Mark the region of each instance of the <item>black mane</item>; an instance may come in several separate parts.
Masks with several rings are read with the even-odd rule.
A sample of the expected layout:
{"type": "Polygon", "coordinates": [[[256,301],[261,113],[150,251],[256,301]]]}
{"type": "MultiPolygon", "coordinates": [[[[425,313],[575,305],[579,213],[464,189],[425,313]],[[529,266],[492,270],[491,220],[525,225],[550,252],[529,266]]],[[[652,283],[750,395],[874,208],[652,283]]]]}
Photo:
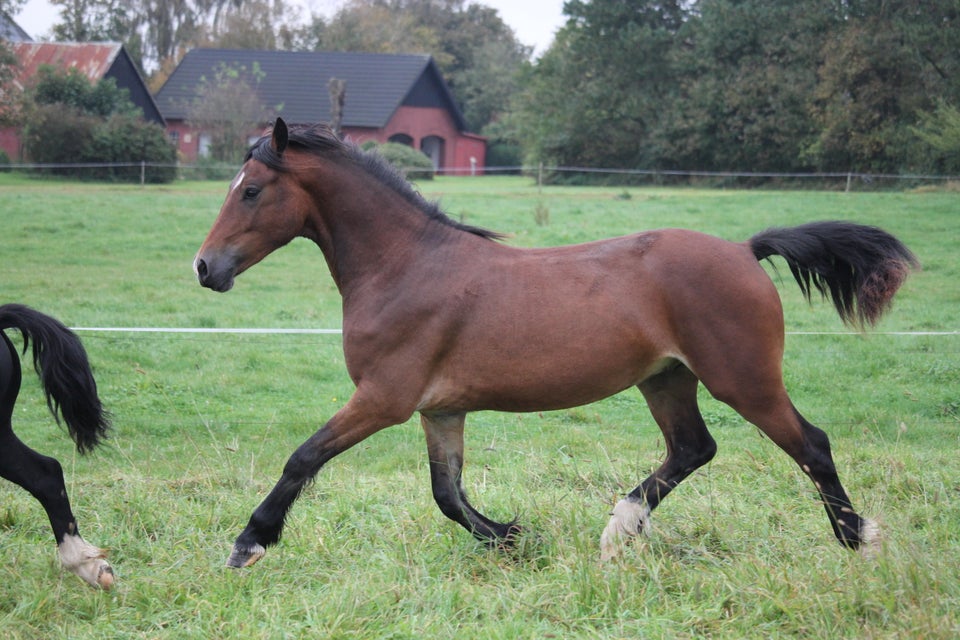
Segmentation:
{"type": "MultiPolygon", "coordinates": [[[[427,201],[419,192],[415,190],[406,178],[377,151],[365,152],[356,145],[342,140],[325,123],[309,126],[291,126],[288,131],[288,148],[293,148],[324,157],[339,157],[354,164],[403,197],[431,219],[442,224],[491,240],[503,239],[504,235],[497,232],[455,221],[444,213],[436,202],[427,201]]],[[[285,171],[281,154],[277,154],[270,143],[272,136],[268,133],[259,139],[246,154],[245,161],[252,158],[277,171],[285,171]]]]}

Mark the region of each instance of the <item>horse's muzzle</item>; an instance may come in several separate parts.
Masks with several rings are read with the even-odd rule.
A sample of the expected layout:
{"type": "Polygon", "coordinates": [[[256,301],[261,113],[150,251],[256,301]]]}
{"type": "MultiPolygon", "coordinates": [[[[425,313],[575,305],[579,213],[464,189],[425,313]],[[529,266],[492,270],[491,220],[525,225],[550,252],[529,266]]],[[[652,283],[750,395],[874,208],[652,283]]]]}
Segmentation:
{"type": "Polygon", "coordinates": [[[205,259],[198,254],[194,261],[193,268],[200,284],[203,286],[219,292],[225,292],[230,290],[234,284],[235,270],[232,266],[227,266],[220,263],[228,261],[214,259],[210,260],[205,259]]]}

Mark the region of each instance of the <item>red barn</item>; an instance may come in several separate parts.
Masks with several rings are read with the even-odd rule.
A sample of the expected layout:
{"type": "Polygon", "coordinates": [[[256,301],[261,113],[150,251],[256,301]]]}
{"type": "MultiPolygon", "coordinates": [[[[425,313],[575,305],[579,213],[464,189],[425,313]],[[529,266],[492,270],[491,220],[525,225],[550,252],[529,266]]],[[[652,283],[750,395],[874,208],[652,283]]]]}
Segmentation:
{"type": "Polygon", "coordinates": [[[224,67],[249,73],[254,69],[258,79],[248,82],[255,89],[262,104],[291,124],[311,124],[331,120],[331,104],[328,83],[333,77],[346,83],[341,125],[343,135],[360,144],[367,140],[400,142],[421,150],[432,159],[436,170],[456,174],[481,173],[485,161],[486,143],[484,138],[468,132],[463,115],[432,58],[427,55],[410,55],[335,52],[302,52],[204,49],[189,51],[155,97],[167,124],[167,128],[183,159],[191,163],[204,154],[210,138],[188,122],[189,108],[204,80],[213,78],[217,70],[224,67]]]}

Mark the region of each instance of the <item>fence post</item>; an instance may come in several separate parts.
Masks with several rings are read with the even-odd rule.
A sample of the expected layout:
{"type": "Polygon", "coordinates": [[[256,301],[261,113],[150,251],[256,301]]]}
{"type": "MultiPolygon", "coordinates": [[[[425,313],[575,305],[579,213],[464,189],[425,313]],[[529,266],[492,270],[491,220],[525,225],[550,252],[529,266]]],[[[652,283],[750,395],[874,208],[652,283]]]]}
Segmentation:
{"type": "Polygon", "coordinates": [[[141,160],[141,163],[140,182],[142,188],[145,184],[145,161],[141,160]]]}

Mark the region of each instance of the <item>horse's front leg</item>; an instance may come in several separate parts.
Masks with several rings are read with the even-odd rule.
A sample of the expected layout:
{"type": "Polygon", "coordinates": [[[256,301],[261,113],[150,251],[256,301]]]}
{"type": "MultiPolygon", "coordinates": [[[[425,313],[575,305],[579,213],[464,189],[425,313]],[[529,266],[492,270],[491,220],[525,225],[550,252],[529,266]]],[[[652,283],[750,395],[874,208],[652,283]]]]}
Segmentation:
{"type": "Polygon", "coordinates": [[[246,527],[237,539],[226,565],[237,568],[251,566],[263,556],[266,548],[280,539],[286,516],[293,503],[307,484],[312,480],[326,462],[381,429],[404,422],[413,412],[391,411],[376,403],[362,400],[359,391],[340,411],[296,450],[289,459],[277,484],[253,513],[246,527]]]}
{"type": "Polygon", "coordinates": [[[513,544],[521,529],[515,522],[503,523],[493,521],[477,511],[469,502],[462,486],[461,477],[463,463],[465,414],[435,414],[423,413],[421,419],[427,442],[433,494],[437,504],[444,515],[461,525],[479,539],[491,544],[513,544]]]}

